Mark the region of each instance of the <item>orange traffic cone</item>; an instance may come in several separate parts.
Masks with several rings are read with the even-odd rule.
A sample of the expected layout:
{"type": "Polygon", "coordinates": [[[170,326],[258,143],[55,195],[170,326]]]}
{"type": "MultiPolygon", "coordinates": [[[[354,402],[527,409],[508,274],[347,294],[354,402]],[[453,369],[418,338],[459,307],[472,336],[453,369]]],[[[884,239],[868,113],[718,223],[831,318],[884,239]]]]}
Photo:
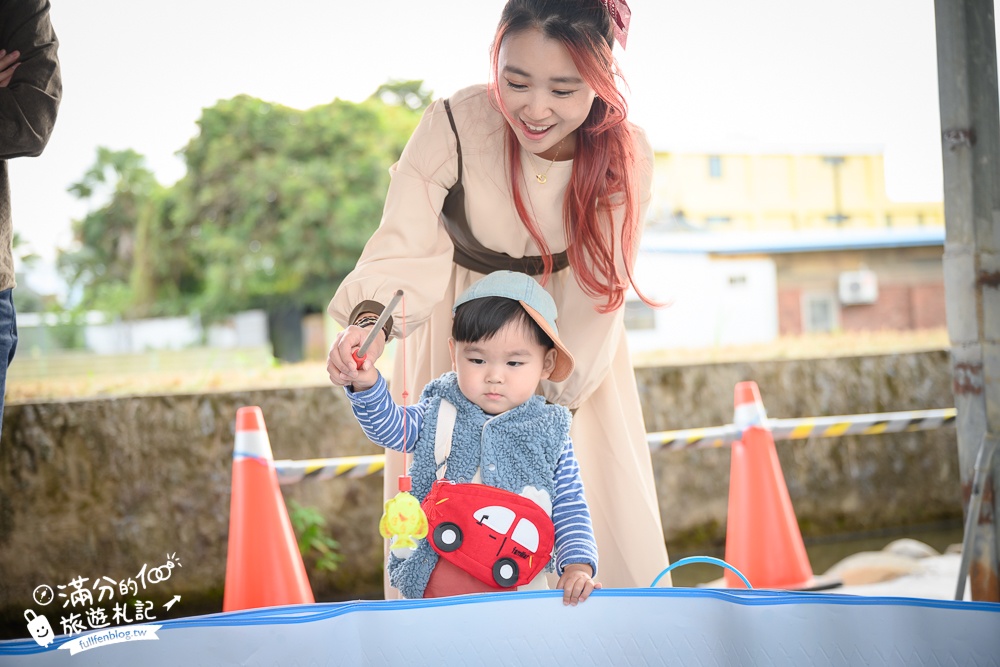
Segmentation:
{"type": "MultiPolygon", "coordinates": [[[[789,496],[771,432],[766,426],[766,418],[756,382],[741,382],[736,385],[734,423],[743,433],[742,440],[734,442],[732,446],[725,561],[744,574],[755,588],[786,589],[816,588],[816,584],[789,496]]],[[[736,575],[727,570],[725,574],[726,586],[732,588],[745,588],[736,575]]]]}
{"type": "Polygon", "coordinates": [[[229,537],[223,611],[228,611],[282,605],[314,603],[314,599],[279,486],[268,436],[260,407],[242,407],[237,412],[233,466],[229,537]]]}

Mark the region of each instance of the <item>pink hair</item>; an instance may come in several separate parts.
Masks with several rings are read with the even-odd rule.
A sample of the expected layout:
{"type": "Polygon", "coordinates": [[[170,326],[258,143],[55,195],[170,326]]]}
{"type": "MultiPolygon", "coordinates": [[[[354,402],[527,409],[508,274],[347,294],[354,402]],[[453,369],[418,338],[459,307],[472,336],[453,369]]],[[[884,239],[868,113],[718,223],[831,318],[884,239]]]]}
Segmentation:
{"type": "MultiPolygon", "coordinates": [[[[637,289],[632,273],[640,227],[638,197],[633,170],[636,156],[634,131],[627,119],[627,103],[614,81],[621,73],[611,51],[611,40],[594,29],[586,30],[577,25],[552,27],[553,20],[534,21],[534,25],[518,25],[505,13],[495,38],[491,54],[492,76],[489,97],[509,122],[506,126],[507,156],[515,208],[529,234],[541,251],[544,265],[543,283],[552,273],[552,254],[534,219],[528,211],[520,185],[522,178],[519,142],[511,125],[514,121],[503,104],[498,88],[500,47],[505,37],[535,27],[548,37],[558,39],[567,49],[582,77],[596,93],[589,115],[578,130],[572,176],[566,192],[563,210],[563,223],[568,245],[568,258],[580,288],[591,297],[605,300],[596,310],[605,313],[621,308],[627,288],[632,284],[642,301],[657,306],[637,289]],[[613,210],[622,208],[623,221],[620,238],[614,232],[613,210]],[[624,276],[615,261],[617,244],[624,261],[624,276]]],[[[611,33],[609,22],[603,31],[611,33]]]]}

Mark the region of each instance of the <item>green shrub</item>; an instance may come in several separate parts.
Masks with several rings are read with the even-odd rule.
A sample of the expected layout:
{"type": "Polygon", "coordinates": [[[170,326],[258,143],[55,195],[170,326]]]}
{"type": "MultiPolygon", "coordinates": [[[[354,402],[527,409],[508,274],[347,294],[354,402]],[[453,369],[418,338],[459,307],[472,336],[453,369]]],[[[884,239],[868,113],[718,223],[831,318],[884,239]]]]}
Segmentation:
{"type": "Polygon", "coordinates": [[[319,570],[335,571],[344,557],[337,552],[340,545],[326,530],[326,521],[317,508],[304,506],[293,499],[289,503],[289,516],[298,541],[298,546],[303,558],[315,558],[315,567],[319,570]]]}

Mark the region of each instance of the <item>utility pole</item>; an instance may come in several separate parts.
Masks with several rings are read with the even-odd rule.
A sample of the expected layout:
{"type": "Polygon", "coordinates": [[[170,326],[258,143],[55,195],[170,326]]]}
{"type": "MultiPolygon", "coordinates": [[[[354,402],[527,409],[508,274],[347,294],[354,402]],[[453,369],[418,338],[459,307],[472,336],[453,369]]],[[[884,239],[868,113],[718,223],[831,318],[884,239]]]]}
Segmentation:
{"type": "Polygon", "coordinates": [[[843,213],[842,203],[841,172],[841,168],[846,159],[841,156],[828,156],[823,158],[823,161],[831,166],[833,178],[833,187],[834,213],[827,216],[827,220],[833,222],[840,227],[849,217],[843,213]]]}
{"type": "Polygon", "coordinates": [[[966,524],[962,574],[968,574],[973,600],[1000,602],[1000,543],[998,489],[1000,482],[1000,453],[994,454],[1000,440],[1000,108],[998,96],[994,0],[935,0],[939,93],[941,118],[946,238],[943,267],[954,393],[957,412],[958,453],[966,524]]]}

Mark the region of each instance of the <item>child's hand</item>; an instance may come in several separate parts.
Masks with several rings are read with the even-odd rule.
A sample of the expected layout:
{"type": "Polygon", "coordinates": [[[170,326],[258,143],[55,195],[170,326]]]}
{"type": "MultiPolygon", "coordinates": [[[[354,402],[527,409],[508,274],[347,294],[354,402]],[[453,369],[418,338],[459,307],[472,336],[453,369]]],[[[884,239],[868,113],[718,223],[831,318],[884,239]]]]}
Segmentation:
{"type": "Polygon", "coordinates": [[[367,359],[364,365],[368,368],[357,371],[358,377],[352,381],[351,386],[352,392],[359,392],[368,390],[376,384],[380,373],[375,368],[367,359]]]}
{"type": "Polygon", "coordinates": [[[592,579],[592,569],[590,564],[567,564],[557,584],[558,588],[564,591],[563,604],[574,606],[587,599],[593,590],[601,588],[601,584],[592,579]]]}
{"type": "Polygon", "coordinates": [[[357,364],[352,355],[358,349],[369,334],[371,330],[352,325],[338,334],[329,352],[327,366],[328,374],[332,383],[338,386],[353,386],[355,392],[372,387],[377,378],[377,373],[374,368],[375,361],[380,357],[385,347],[385,335],[377,336],[367,352],[362,369],[357,370],[357,364]],[[370,383],[365,385],[366,380],[370,383]]]}

